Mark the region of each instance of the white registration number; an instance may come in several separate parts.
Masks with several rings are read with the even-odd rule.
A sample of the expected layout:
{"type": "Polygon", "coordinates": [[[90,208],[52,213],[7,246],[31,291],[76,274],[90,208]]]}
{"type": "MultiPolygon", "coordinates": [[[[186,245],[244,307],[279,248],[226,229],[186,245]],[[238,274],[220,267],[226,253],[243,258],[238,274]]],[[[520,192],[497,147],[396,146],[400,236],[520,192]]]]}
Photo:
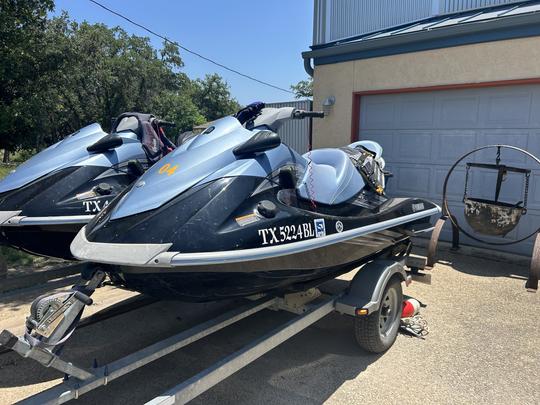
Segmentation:
{"type": "Polygon", "coordinates": [[[258,233],[262,240],[262,245],[269,245],[281,243],[289,241],[297,241],[314,237],[326,236],[326,233],[323,219],[317,219],[314,224],[310,222],[297,225],[286,225],[284,226],[267,228],[258,230],[258,233]]]}
{"type": "Polygon", "coordinates": [[[85,209],[84,213],[98,213],[109,204],[108,200],[103,201],[97,200],[93,200],[95,201],[83,201],[83,208],[85,209]]]}

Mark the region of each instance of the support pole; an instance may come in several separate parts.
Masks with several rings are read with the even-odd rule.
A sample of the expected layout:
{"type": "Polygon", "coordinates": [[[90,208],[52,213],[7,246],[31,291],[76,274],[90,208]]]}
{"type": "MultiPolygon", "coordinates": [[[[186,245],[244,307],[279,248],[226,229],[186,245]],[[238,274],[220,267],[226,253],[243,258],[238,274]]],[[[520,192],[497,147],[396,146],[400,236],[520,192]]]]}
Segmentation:
{"type": "Polygon", "coordinates": [[[459,248],[459,230],[457,226],[455,225],[457,224],[457,220],[455,216],[451,214],[450,213],[450,218],[452,219],[451,223],[452,229],[452,249],[454,250],[458,250],[459,248]]]}
{"type": "Polygon", "coordinates": [[[0,335],[0,345],[7,348],[15,351],[24,357],[33,359],[46,367],[50,367],[79,379],[83,380],[95,377],[95,375],[89,370],[82,368],[62,359],[48,350],[38,347],[33,347],[27,342],[4,329],[0,335]]]}
{"type": "Polygon", "coordinates": [[[426,267],[431,269],[434,265],[437,259],[436,256],[437,251],[437,247],[441,231],[447,219],[448,218],[444,216],[438,219],[432,232],[428,248],[426,267]]]}
{"type": "MultiPolygon", "coordinates": [[[[438,243],[442,229],[444,225],[449,218],[449,216],[445,215],[438,219],[433,230],[428,247],[426,267],[432,269],[437,260],[437,249],[438,243]]],[[[454,216],[450,214],[452,219],[451,223],[452,229],[452,250],[456,250],[459,249],[459,230],[456,226],[457,220],[454,216]]]]}
{"type": "Polygon", "coordinates": [[[525,286],[527,290],[532,292],[536,292],[538,288],[538,281],[540,277],[540,233],[537,233],[533,247],[533,251],[532,255],[530,268],[529,272],[529,276],[525,286]]]}

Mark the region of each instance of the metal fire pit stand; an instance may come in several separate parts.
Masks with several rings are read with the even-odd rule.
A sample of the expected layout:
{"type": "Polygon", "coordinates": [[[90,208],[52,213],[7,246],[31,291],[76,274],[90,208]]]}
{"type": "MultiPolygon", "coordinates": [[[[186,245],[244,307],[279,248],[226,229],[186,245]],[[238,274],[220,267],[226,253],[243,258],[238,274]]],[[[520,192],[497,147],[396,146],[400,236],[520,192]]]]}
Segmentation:
{"type": "Polygon", "coordinates": [[[530,234],[518,240],[501,242],[488,242],[477,237],[464,230],[459,224],[455,216],[451,214],[448,206],[447,193],[447,186],[451,175],[456,167],[467,157],[481,150],[492,148],[505,148],[517,151],[526,155],[535,161],[540,165],[540,159],[528,152],[518,147],[507,145],[497,144],[484,146],[473,150],[460,157],[449,170],[444,182],[443,189],[442,216],[436,223],[428,246],[427,261],[426,267],[433,267],[437,260],[437,247],[442,229],[447,220],[450,220],[452,227],[452,249],[459,249],[459,233],[461,232],[472,239],[485,244],[495,246],[501,246],[519,243],[535,235],[535,238],[528,277],[525,287],[528,291],[536,292],[538,288],[538,283],[540,276],[540,227],[530,234]]]}

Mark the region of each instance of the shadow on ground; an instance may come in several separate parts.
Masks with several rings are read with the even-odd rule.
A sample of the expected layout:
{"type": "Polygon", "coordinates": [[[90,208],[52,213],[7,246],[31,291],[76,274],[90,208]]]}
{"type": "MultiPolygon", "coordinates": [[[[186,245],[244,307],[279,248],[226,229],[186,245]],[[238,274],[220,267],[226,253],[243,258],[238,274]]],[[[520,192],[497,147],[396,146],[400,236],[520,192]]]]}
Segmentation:
{"type": "MultiPolygon", "coordinates": [[[[34,286],[27,288],[6,292],[0,294],[0,312],[8,310],[11,311],[19,311],[21,307],[32,302],[38,296],[45,293],[52,293],[53,291],[68,290],[79,280],[78,274],[64,278],[50,281],[39,286],[34,286]]],[[[0,323],[0,331],[2,328],[1,321],[0,323]]]]}
{"type": "MultiPolygon", "coordinates": [[[[439,263],[449,265],[456,271],[476,276],[487,277],[504,277],[527,280],[529,271],[529,267],[523,263],[522,259],[519,263],[513,262],[510,258],[507,260],[492,260],[487,253],[483,256],[480,252],[474,255],[466,255],[460,250],[441,249],[438,253],[437,258],[439,263]],[[471,257],[475,257],[474,266],[471,262],[471,257]]],[[[425,252],[420,250],[421,254],[425,254],[425,252]]]]}

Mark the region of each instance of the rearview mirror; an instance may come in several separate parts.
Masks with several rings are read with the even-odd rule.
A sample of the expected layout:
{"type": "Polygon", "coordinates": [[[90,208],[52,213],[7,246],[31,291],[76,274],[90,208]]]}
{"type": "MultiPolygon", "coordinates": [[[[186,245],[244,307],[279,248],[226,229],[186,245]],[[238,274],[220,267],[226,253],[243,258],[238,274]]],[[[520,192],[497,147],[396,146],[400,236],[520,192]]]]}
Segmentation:
{"type": "Polygon", "coordinates": [[[260,131],[254,135],[248,140],[234,149],[233,152],[236,157],[246,157],[251,156],[273,149],[277,147],[281,144],[281,140],[278,134],[271,131],[260,131]]]}
{"type": "Polygon", "coordinates": [[[87,147],[87,152],[104,152],[113,149],[122,145],[124,140],[119,136],[110,134],[105,136],[93,144],[87,147]]]}

